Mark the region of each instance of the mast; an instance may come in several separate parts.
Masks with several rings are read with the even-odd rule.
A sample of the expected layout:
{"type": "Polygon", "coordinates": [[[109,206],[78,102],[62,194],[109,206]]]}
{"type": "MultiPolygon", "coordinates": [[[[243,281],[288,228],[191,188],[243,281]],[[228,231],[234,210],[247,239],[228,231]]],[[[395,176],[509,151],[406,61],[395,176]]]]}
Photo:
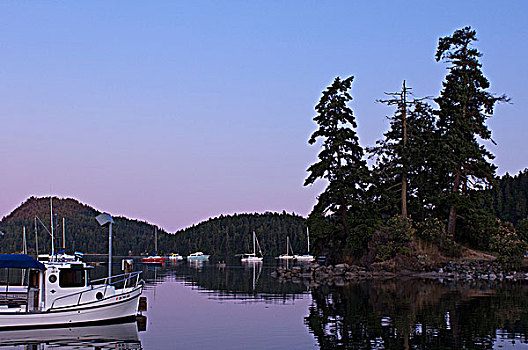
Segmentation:
{"type": "Polygon", "coordinates": [[[155,227],[155,255],[157,255],[157,250],[158,252],[157,245],[157,227],[155,227]]]}
{"type": "Polygon", "coordinates": [[[52,258],[52,262],[53,260],[55,255],[54,246],[54,234],[53,215],[53,209],[52,200],[52,196],[50,196],[50,203],[51,221],[51,238],[52,258]]]}
{"type": "Polygon", "coordinates": [[[26,228],[27,227],[23,226],[23,254],[27,254],[27,247],[26,232],[26,228]]]}
{"type": "Polygon", "coordinates": [[[37,219],[35,216],[34,220],[35,230],[35,238],[36,252],[37,258],[38,256],[38,240],[37,223],[37,219]]]}
{"type": "Polygon", "coordinates": [[[256,257],[256,235],[254,230],[253,233],[253,253],[256,257]]]}
{"type": "Polygon", "coordinates": [[[65,218],[63,218],[63,227],[62,229],[63,233],[62,231],[63,235],[63,245],[64,255],[65,253],[65,218]]]}
{"type": "Polygon", "coordinates": [[[308,253],[310,252],[310,244],[309,233],[309,229],[307,226],[307,239],[308,253]]]}
{"type": "Polygon", "coordinates": [[[287,236],[287,254],[285,255],[289,255],[289,236],[287,236]]]}

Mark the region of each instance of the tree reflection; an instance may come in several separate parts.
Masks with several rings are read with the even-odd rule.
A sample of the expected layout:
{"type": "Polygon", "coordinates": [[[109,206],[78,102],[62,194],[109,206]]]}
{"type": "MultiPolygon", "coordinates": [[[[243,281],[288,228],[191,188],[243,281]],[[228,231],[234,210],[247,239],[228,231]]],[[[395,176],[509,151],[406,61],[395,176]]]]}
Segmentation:
{"type": "Polygon", "coordinates": [[[343,287],[318,287],[312,290],[313,303],[305,320],[307,326],[316,338],[321,349],[373,349],[377,348],[396,349],[488,349],[492,348],[498,336],[511,338],[515,337],[516,341],[527,342],[528,309],[528,286],[521,284],[509,284],[492,289],[484,286],[449,286],[434,281],[408,280],[370,281],[343,287]]]}

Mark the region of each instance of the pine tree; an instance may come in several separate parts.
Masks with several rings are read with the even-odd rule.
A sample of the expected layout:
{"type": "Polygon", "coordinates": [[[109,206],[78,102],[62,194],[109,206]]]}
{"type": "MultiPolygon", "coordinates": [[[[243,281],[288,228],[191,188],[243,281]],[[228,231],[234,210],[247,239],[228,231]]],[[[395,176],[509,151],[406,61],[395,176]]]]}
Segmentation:
{"type": "Polygon", "coordinates": [[[377,145],[369,150],[377,162],[375,167],[377,192],[383,207],[382,211],[390,216],[395,215],[399,212],[403,219],[407,219],[408,214],[424,219],[424,208],[429,207],[436,187],[432,170],[435,123],[430,106],[421,99],[410,99],[411,93],[404,80],[401,92],[388,93],[389,99],[377,101],[391,106],[395,104],[396,108],[394,115],[388,117],[390,124],[390,128],[384,135],[383,139],[377,141],[377,145]],[[414,213],[407,210],[412,205],[414,213]],[[400,193],[399,197],[393,194],[400,193]]]}
{"type": "Polygon", "coordinates": [[[471,45],[477,40],[476,33],[469,26],[454,32],[452,36],[440,38],[436,54],[436,61],[444,60],[449,63],[448,71],[440,96],[434,100],[439,106],[437,113],[439,119],[438,123],[441,142],[438,154],[442,159],[443,168],[437,170],[447,174],[445,189],[450,195],[448,199],[449,210],[448,227],[447,232],[454,240],[458,208],[469,206],[467,200],[469,191],[481,188],[493,180],[496,167],[489,162],[495,157],[485,147],[478,142],[477,137],[483,140],[491,140],[491,133],[486,124],[486,120],[492,116],[495,102],[508,100],[505,96],[496,97],[487,91],[490,85],[481,70],[482,64],[478,61],[482,54],[471,45]]]}
{"type": "Polygon", "coordinates": [[[328,180],[328,184],[325,190],[318,198],[318,202],[309,216],[318,217],[323,220],[332,219],[331,231],[324,234],[317,229],[313,232],[315,238],[331,238],[329,243],[334,247],[328,251],[336,253],[336,249],[341,250],[351,231],[351,218],[364,208],[365,200],[364,195],[368,177],[368,170],[364,158],[364,150],[359,144],[359,140],[355,130],[357,126],[352,110],[347,105],[352,99],[349,91],[354,78],[352,76],[342,80],[338,76],[326,90],[315,108],[317,114],[313,119],[318,125],[318,129],[312,134],[308,142],[312,145],[321,137],[322,141],[322,149],[318,156],[319,160],[307,169],[309,174],[305,181],[304,186],[310,185],[320,179],[328,180]],[[332,237],[323,237],[328,233],[332,237]]]}

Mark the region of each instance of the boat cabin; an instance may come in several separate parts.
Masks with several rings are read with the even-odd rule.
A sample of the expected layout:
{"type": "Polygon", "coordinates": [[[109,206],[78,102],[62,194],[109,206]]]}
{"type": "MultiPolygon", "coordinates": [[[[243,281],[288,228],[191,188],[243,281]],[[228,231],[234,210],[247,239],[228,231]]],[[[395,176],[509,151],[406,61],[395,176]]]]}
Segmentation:
{"type": "Polygon", "coordinates": [[[52,306],[57,307],[61,306],[63,300],[65,305],[69,305],[72,300],[65,300],[70,298],[65,298],[65,297],[74,293],[85,291],[88,286],[89,278],[89,270],[93,268],[81,262],[57,262],[52,261],[44,263],[44,264],[47,269],[45,275],[45,286],[44,286],[46,301],[44,306],[46,309],[52,306]]]}
{"type": "Polygon", "coordinates": [[[37,311],[42,310],[44,297],[44,275],[46,268],[44,265],[31,257],[23,254],[0,254],[0,312],[6,311],[13,312],[20,312],[37,311]]]}
{"type": "MultiPolygon", "coordinates": [[[[72,304],[74,298],[76,304],[78,299],[84,299],[90,294],[95,301],[103,298],[103,293],[97,294],[97,292],[90,293],[86,291],[91,288],[89,284],[89,270],[93,268],[80,261],[46,261],[42,263],[29,256],[21,254],[0,255],[0,310],[13,312],[43,311],[52,308],[58,308],[72,304]]],[[[110,290],[106,289],[105,294],[110,290]]]]}

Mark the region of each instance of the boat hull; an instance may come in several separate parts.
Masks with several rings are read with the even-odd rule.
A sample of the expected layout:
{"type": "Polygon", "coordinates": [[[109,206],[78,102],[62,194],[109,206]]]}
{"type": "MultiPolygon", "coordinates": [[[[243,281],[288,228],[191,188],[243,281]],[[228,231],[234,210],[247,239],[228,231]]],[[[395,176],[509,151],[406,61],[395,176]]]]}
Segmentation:
{"type": "Polygon", "coordinates": [[[165,257],[146,257],[148,258],[143,258],[142,261],[143,263],[152,264],[163,264],[165,261],[165,257]]]}
{"type": "Polygon", "coordinates": [[[294,256],[288,255],[281,255],[277,258],[283,260],[293,260],[294,258],[294,256]]]}
{"type": "Polygon", "coordinates": [[[209,260],[210,255],[204,255],[200,256],[189,256],[188,255],[187,260],[194,261],[204,261],[209,260]]]}
{"type": "Polygon", "coordinates": [[[294,259],[298,261],[303,261],[310,262],[315,260],[313,256],[311,255],[297,255],[293,257],[295,258],[294,259]]]}
{"type": "Polygon", "coordinates": [[[94,323],[105,322],[113,320],[122,320],[134,317],[137,313],[139,300],[142,291],[142,287],[138,287],[127,292],[115,295],[97,302],[89,303],[68,307],[59,308],[41,312],[10,312],[0,311],[0,330],[23,328],[47,328],[58,327],[68,325],[82,325],[94,323]]]}

